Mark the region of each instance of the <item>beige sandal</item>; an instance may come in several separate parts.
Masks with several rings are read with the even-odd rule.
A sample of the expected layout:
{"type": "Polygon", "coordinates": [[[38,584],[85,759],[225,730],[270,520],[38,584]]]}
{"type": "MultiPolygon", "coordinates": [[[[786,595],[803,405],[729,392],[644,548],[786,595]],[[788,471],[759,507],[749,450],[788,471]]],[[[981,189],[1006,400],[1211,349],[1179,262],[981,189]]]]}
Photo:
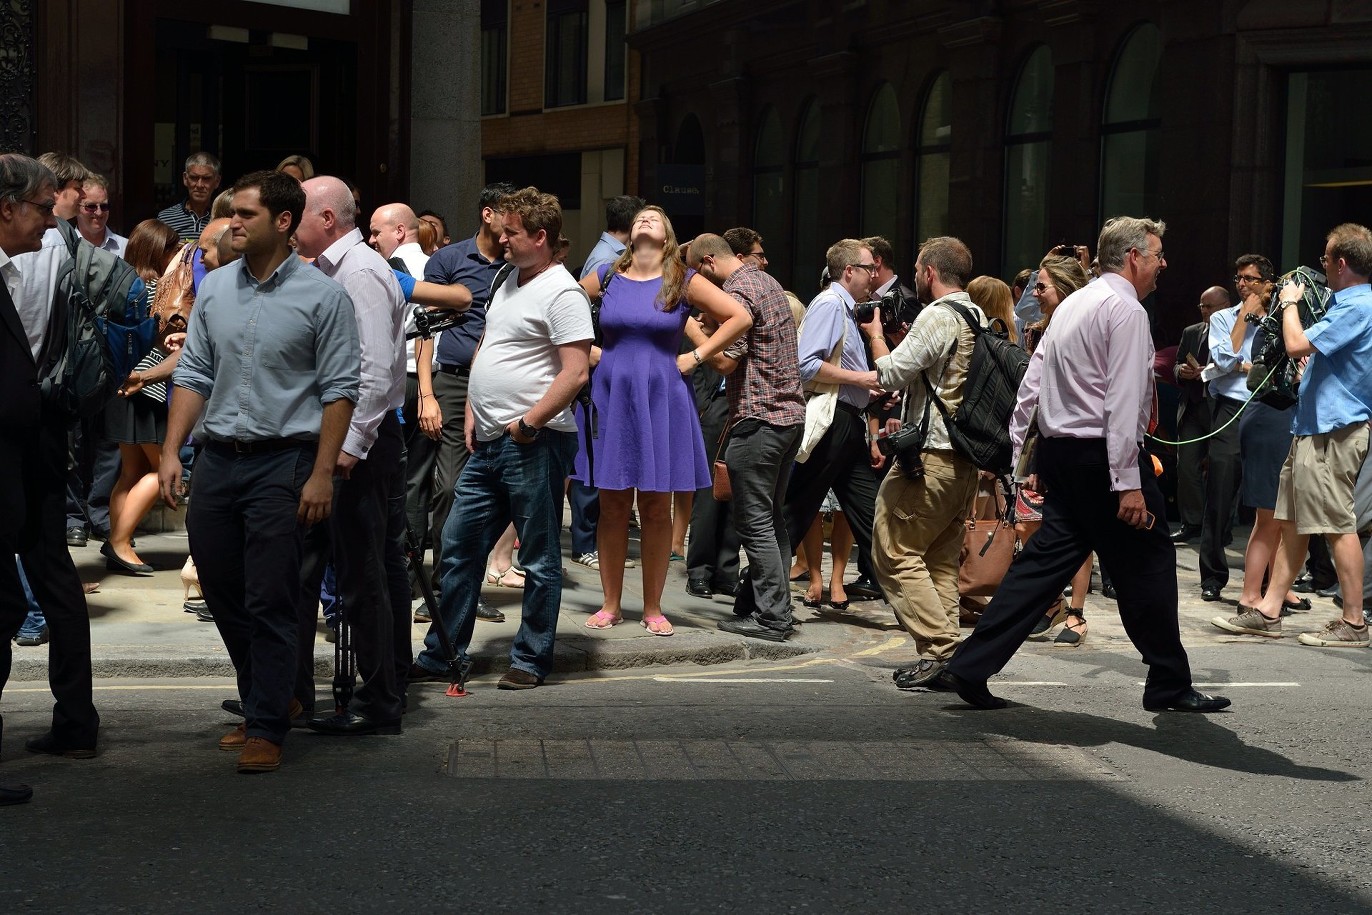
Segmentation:
{"type": "Polygon", "coordinates": [[[512,565],[506,569],[502,571],[488,567],[486,574],[487,583],[500,588],[522,589],[525,585],[525,578],[523,572],[512,565]]]}

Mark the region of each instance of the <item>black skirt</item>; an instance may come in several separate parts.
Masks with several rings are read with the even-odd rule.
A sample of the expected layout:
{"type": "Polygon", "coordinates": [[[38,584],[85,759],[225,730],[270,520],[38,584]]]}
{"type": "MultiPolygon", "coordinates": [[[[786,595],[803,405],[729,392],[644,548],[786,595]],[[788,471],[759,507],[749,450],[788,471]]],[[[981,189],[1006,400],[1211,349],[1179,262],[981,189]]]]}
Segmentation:
{"type": "Polygon", "coordinates": [[[110,440],[120,444],[163,444],[166,434],[168,409],[166,404],[139,393],[131,397],[115,396],[107,406],[104,415],[106,434],[110,440]]]}
{"type": "Polygon", "coordinates": [[[1248,404],[1240,418],[1240,442],[1242,471],[1241,500],[1243,504],[1255,508],[1271,510],[1275,508],[1281,468],[1289,452],[1293,437],[1292,430],[1293,411],[1279,410],[1255,400],[1248,404]]]}

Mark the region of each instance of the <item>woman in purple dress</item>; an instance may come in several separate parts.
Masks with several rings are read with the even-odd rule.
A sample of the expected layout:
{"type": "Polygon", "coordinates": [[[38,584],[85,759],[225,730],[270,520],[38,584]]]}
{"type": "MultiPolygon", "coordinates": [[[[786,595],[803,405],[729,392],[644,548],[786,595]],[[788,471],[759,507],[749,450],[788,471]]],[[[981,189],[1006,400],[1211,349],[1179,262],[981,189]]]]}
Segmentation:
{"type": "Polygon", "coordinates": [[[622,622],[621,603],[630,514],[636,494],[641,528],[644,607],[642,625],[655,635],[672,635],[672,626],[662,613],[661,602],[670,555],[672,494],[710,486],[710,466],[705,454],[693,394],[687,378],[697,366],[747,333],[752,320],[741,304],[707,280],[686,269],[669,220],[662,209],[648,206],[634,217],[629,246],[619,260],[586,277],[581,283],[592,298],[601,298],[600,321],[603,348],[592,348],[592,397],[598,413],[597,435],[592,440],[592,481],[582,452],[577,458],[576,478],[600,489],[600,514],[597,539],[604,604],[586,623],[588,628],[607,629],[622,622]],[[678,356],[684,325],[694,307],[720,326],[707,345],[678,356]]]}

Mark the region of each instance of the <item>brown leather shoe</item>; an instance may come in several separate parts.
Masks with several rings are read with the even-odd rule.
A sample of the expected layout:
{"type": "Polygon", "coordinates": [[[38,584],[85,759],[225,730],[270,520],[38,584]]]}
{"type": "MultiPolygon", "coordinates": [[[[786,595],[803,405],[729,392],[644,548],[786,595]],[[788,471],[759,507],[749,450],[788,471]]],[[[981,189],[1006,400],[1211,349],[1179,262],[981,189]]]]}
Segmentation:
{"type": "MultiPolygon", "coordinates": [[[[224,751],[241,751],[244,747],[248,738],[246,734],[246,723],[242,723],[219,741],[219,748],[224,751]]],[[[289,719],[294,721],[303,717],[304,713],[303,707],[298,699],[292,698],[288,713],[289,719]]]]}
{"type": "Polygon", "coordinates": [[[261,737],[250,737],[246,742],[238,758],[237,771],[244,774],[274,771],[279,767],[282,754],[281,746],[261,737]]]}
{"type": "Polygon", "coordinates": [[[528,672],[511,667],[500,679],[497,685],[498,689],[513,690],[532,689],[542,684],[544,680],[528,672]]]}

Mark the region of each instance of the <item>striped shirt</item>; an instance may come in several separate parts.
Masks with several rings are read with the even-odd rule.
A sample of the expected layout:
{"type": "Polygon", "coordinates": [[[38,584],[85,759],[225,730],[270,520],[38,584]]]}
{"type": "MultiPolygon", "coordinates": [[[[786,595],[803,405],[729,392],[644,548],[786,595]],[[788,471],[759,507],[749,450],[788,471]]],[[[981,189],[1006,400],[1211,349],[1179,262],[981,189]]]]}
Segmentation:
{"type": "Polygon", "coordinates": [[[186,207],[186,201],[181,201],[164,209],[157,214],[157,219],[172,228],[183,242],[197,241],[206,226],[211,219],[211,212],[208,207],[203,216],[198,216],[186,207]]]}

